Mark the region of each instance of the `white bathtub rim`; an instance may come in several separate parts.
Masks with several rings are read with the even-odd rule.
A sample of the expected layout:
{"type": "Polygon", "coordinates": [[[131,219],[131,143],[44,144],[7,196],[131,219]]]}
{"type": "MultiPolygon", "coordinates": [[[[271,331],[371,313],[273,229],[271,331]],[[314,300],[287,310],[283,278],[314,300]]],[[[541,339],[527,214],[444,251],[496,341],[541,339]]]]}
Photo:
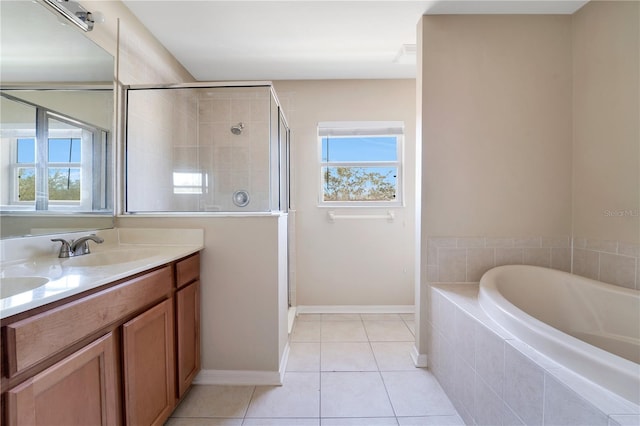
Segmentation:
{"type": "MultiPolygon", "coordinates": [[[[601,349],[563,332],[537,319],[514,305],[500,294],[493,278],[506,269],[512,269],[514,265],[495,267],[486,272],[481,279],[479,288],[478,303],[487,316],[514,336],[554,362],[565,367],[636,405],[640,405],[640,365],[601,349]],[[582,358],[575,358],[578,351],[582,358]]],[[[534,266],[517,265],[516,268],[534,268],[566,274],[565,272],[534,266]]]]}

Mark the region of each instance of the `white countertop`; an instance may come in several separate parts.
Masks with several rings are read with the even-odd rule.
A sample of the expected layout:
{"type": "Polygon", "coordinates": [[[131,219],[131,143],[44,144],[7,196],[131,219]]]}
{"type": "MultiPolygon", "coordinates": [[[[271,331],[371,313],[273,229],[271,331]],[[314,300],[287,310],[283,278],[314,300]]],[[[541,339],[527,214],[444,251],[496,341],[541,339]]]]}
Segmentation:
{"type": "MultiPolygon", "coordinates": [[[[121,228],[94,232],[105,240],[101,245],[90,242],[91,254],[64,259],[57,258],[57,249],[61,244],[50,242],[51,238],[74,239],[88,234],[87,232],[72,234],[18,239],[21,241],[2,240],[2,256],[3,260],[0,264],[0,278],[25,277],[42,277],[49,281],[35,289],[0,299],[0,318],[5,318],[127,277],[179,259],[203,249],[204,236],[202,229],[135,229],[121,228]],[[100,266],[90,266],[94,259],[103,259],[110,256],[116,257],[117,262],[100,266]]],[[[0,296],[3,289],[0,285],[0,296]]]]}

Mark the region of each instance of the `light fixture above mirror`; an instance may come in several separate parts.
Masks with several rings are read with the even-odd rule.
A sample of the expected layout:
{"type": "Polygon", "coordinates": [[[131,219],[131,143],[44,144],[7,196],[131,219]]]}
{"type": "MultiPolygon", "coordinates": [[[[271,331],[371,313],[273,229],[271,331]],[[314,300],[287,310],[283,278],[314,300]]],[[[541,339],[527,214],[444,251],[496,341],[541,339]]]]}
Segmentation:
{"type": "Polygon", "coordinates": [[[95,21],[93,14],[78,3],[72,0],[43,0],[44,3],[63,16],[72,23],[86,32],[91,31],[93,28],[95,21]]]}

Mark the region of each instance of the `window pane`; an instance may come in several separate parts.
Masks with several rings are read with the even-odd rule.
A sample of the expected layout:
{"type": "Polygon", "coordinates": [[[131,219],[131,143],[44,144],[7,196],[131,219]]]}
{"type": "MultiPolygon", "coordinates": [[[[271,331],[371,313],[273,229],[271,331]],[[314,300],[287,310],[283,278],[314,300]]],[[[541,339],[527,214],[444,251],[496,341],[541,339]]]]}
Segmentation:
{"type": "Polygon", "coordinates": [[[35,163],[35,138],[17,138],[17,163],[35,163]]]}
{"type": "MultiPolygon", "coordinates": [[[[197,172],[173,172],[173,176],[174,194],[203,194],[203,173],[197,172]]],[[[208,181],[207,176],[204,176],[205,187],[208,181]]]]}
{"type": "Polygon", "coordinates": [[[322,170],[323,175],[324,197],[324,201],[394,201],[396,198],[397,186],[397,167],[324,167],[322,170]]]}
{"type": "Polygon", "coordinates": [[[18,197],[19,201],[35,201],[35,168],[30,167],[28,168],[19,167],[18,170],[18,197]]]}
{"type": "Polygon", "coordinates": [[[326,162],[343,161],[397,161],[397,138],[393,136],[361,136],[357,137],[322,137],[322,161],[326,162]]]}
{"type": "Polygon", "coordinates": [[[58,201],[80,201],[81,179],[81,175],[80,168],[49,168],[49,177],[48,181],[49,191],[49,200],[58,201]]]}
{"type": "Polygon", "coordinates": [[[69,163],[79,163],[81,160],[81,144],[79,138],[49,138],[48,154],[50,162],[69,163]]]}

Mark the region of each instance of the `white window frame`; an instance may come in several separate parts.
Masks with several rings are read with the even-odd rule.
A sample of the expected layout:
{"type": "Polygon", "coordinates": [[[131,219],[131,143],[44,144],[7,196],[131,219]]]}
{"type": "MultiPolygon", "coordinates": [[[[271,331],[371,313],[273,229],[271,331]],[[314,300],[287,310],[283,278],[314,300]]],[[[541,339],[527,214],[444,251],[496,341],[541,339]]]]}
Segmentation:
{"type": "Polygon", "coordinates": [[[318,123],[318,174],[319,178],[318,207],[354,207],[363,208],[400,207],[404,206],[403,162],[404,142],[404,122],[398,121],[332,121],[318,123]],[[397,168],[396,185],[396,196],[394,200],[390,201],[324,201],[324,182],[323,171],[324,167],[393,167],[397,168]],[[347,137],[376,136],[387,137],[396,136],[396,161],[323,161],[322,152],[322,139],[327,136],[347,137]]]}
{"type": "MultiPolygon", "coordinates": [[[[44,171],[47,180],[50,168],[71,168],[80,169],[81,177],[81,189],[80,200],[47,200],[47,211],[90,211],[92,207],[94,186],[94,174],[92,158],[94,154],[94,139],[102,137],[101,130],[67,118],[44,109],[46,122],[51,118],[77,127],[73,129],[49,129],[45,132],[46,138],[41,141],[33,129],[17,129],[10,131],[9,139],[11,144],[10,151],[11,158],[8,165],[11,171],[10,176],[8,199],[8,204],[5,208],[17,208],[21,210],[40,210],[36,208],[37,200],[25,201],[19,199],[18,180],[18,169],[23,168],[35,168],[37,173],[44,171]],[[46,153],[49,148],[42,145],[48,144],[50,139],[59,139],[79,139],[81,144],[81,162],[49,162],[47,157],[46,162],[40,162],[37,153],[34,163],[17,163],[18,139],[34,139],[36,152],[44,149],[46,153]]],[[[103,143],[99,143],[101,150],[103,143]]],[[[5,136],[9,133],[5,131],[5,136]]]]}

